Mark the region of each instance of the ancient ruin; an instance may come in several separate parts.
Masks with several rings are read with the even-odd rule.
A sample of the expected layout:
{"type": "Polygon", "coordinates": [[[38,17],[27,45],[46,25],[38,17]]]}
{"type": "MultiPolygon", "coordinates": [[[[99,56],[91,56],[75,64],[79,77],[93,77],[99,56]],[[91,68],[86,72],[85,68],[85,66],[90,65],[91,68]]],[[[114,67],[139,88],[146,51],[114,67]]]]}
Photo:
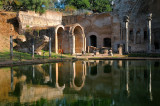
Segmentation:
{"type": "MultiPolygon", "coordinates": [[[[142,52],[160,52],[160,45],[159,41],[160,39],[158,35],[160,34],[159,29],[160,29],[159,22],[159,17],[158,12],[160,9],[158,6],[160,3],[158,0],[147,1],[141,0],[116,0],[114,3],[113,12],[87,15],[65,16],[58,12],[46,12],[45,14],[41,15],[31,12],[19,12],[17,16],[19,23],[19,33],[24,33],[28,29],[33,29],[33,32],[37,32],[41,39],[44,36],[51,37],[51,44],[52,52],[59,53],[81,54],[86,52],[99,54],[99,53],[108,55],[108,50],[112,49],[114,53],[118,53],[121,54],[125,53],[142,52]],[[34,30],[35,26],[39,28],[38,30],[34,30]],[[52,30],[48,31],[51,26],[52,30]],[[154,16],[152,18],[151,12],[154,16]]],[[[49,50],[48,42],[41,42],[37,48],[35,49],[36,53],[42,49],[49,50]]],[[[33,38],[37,38],[35,33],[33,33],[33,38]]],[[[26,51],[27,52],[30,50],[26,51]]]]}

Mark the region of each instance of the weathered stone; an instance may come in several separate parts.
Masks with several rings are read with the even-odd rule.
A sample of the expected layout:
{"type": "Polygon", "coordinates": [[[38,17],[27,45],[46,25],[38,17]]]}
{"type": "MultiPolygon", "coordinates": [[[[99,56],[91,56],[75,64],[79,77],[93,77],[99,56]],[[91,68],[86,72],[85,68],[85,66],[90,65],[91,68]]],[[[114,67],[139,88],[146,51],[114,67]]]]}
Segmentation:
{"type": "Polygon", "coordinates": [[[27,12],[22,11],[18,12],[17,16],[19,23],[19,32],[20,34],[24,33],[27,28],[38,27],[43,27],[56,26],[60,24],[61,24],[62,20],[62,13],[58,12],[48,11],[45,12],[47,13],[41,14],[36,13],[33,11],[29,11],[27,12]]]}

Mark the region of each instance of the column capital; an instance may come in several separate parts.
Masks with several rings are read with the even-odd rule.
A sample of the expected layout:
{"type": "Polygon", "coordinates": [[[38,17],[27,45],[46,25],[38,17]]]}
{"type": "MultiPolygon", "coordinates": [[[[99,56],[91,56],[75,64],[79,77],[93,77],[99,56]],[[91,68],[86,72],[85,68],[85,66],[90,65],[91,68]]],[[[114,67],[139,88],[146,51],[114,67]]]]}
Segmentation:
{"type": "Polygon", "coordinates": [[[152,20],[152,13],[149,13],[147,16],[147,20],[149,21],[152,20]]]}
{"type": "Polygon", "coordinates": [[[124,23],[125,22],[129,22],[129,16],[127,15],[126,14],[123,18],[124,23]]]}

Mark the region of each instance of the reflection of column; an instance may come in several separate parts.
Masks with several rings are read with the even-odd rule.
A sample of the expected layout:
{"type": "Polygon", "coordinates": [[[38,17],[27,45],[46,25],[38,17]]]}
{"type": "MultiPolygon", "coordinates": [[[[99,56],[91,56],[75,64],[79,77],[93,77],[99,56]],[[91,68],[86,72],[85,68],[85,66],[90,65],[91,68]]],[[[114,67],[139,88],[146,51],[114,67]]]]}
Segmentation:
{"type": "Polygon", "coordinates": [[[32,65],[33,77],[34,79],[35,77],[35,67],[36,66],[32,65]]]}
{"type": "Polygon", "coordinates": [[[56,63],[56,88],[57,88],[61,90],[63,90],[65,88],[65,84],[61,87],[59,86],[58,79],[58,63],[56,63]]]}
{"type": "Polygon", "coordinates": [[[49,72],[50,80],[52,83],[52,66],[53,65],[49,64],[49,72]]]}
{"type": "Polygon", "coordinates": [[[149,88],[150,100],[152,101],[153,100],[152,95],[152,81],[151,83],[152,78],[151,69],[152,71],[151,66],[151,60],[149,63],[149,88]]]}
{"type": "Polygon", "coordinates": [[[11,90],[13,90],[14,80],[13,67],[11,67],[11,90]]]}
{"type": "Polygon", "coordinates": [[[126,61],[126,89],[129,96],[129,61],[126,61]]]}
{"type": "Polygon", "coordinates": [[[134,65],[134,83],[136,83],[136,76],[137,78],[136,73],[136,69],[134,65]]]}
{"type": "Polygon", "coordinates": [[[86,74],[86,62],[84,61],[82,62],[83,68],[83,76],[86,76],[87,72],[86,74]]]}
{"type": "Polygon", "coordinates": [[[148,52],[151,52],[151,23],[152,17],[152,13],[150,13],[147,18],[148,23],[147,27],[148,25],[148,34],[149,38],[148,47],[148,52]]]}
{"type": "Polygon", "coordinates": [[[76,75],[75,68],[75,62],[73,62],[73,72],[72,70],[73,74],[73,79],[71,80],[74,80],[76,75]]]}
{"type": "Polygon", "coordinates": [[[129,16],[125,16],[124,18],[125,26],[126,37],[125,44],[125,52],[128,53],[129,51],[128,47],[129,43],[128,32],[128,28],[129,16]]]}

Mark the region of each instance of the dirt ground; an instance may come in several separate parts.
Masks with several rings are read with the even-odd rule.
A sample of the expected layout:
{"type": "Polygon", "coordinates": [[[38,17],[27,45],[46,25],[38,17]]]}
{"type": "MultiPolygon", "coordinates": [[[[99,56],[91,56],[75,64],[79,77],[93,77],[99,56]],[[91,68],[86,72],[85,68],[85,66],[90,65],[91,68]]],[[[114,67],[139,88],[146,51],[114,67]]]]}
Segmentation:
{"type": "Polygon", "coordinates": [[[18,21],[16,17],[17,13],[15,12],[8,12],[0,11],[0,52],[7,51],[9,50],[10,44],[10,35],[13,35],[13,38],[16,38],[18,35],[18,21]]]}

